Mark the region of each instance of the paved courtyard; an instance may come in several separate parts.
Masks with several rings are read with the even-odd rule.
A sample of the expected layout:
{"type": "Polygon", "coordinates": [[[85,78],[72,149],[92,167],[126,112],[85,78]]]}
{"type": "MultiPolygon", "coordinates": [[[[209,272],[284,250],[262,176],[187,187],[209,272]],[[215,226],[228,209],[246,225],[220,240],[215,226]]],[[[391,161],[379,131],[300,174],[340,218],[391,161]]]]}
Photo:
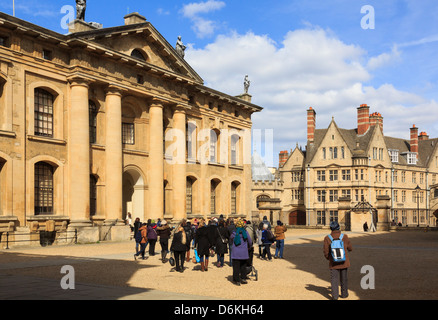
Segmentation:
{"type": "MultiPolygon", "coordinates": [[[[158,254],[145,260],[134,261],[134,242],[109,243],[12,249],[0,251],[0,300],[11,299],[82,299],[95,300],[99,299],[160,300],[207,300],[211,299],[240,300],[330,300],[330,289],[328,263],[323,257],[322,242],[327,230],[288,229],[283,260],[262,261],[258,257],[258,247],[255,251],[254,264],[259,274],[258,280],[251,278],[248,284],[237,287],[231,282],[232,268],[227,265],[223,268],[217,268],[214,264],[216,257],[210,259],[208,272],[201,272],[199,264],[186,263],[184,273],[174,272],[168,263],[163,265],[158,254]],[[67,274],[61,273],[61,268],[66,265],[74,267],[75,290],[65,290],[61,289],[61,280],[67,274]]],[[[438,278],[435,273],[438,265],[438,232],[400,231],[396,232],[359,233],[346,232],[352,240],[353,250],[350,254],[349,285],[350,295],[346,300],[369,300],[438,299],[438,278]],[[375,289],[361,289],[361,280],[366,274],[361,274],[361,268],[366,265],[373,266],[375,273],[375,289]]]]}

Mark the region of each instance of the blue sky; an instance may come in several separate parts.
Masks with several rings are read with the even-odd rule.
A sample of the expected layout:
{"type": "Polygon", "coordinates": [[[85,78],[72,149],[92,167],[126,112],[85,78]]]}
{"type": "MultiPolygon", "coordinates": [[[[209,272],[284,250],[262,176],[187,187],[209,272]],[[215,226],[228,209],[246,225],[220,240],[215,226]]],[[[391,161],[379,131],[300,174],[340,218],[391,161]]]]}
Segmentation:
{"type": "MultiPolygon", "coordinates": [[[[250,93],[254,103],[263,107],[264,111],[253,116],[253,128],[260,130],[274,130],[273,154],[266,155],[265,159],[269,165],[277,165],[279,151],[294,148],[297,143],[304,146],[306,139],[306,109],[311,105],[317,112],[317,128],[326,128],[333,116],[339,127],[356,128],[356,108],[364,102],[371,106],[371,112],[380,112],[384,118],[384,131],[386,135],[409,139],[409,128],[414,124],[432,137],[438,137],[438,95],[437,91],[438,69],[438,19],[438,1],[388,0],[383,1],[347,0],[280,0],[262,1],[258,0],[152,1],[88,0],[86,20],[102,23],[105,28],[123,24],[123,16],[129,12],[138,12],[147,18],[172,46],[180,34],[187,47],[185,58],[204,80],[206,85],[232,95],[243,93],[243,77],[248,74],[251,81],[250,93]],[[364,5],[373,6],[375,21],[375,29],[362,29],[361,22],[366,15],[360,11],[364,5]]],[[[75,5],[75,1],[35,0],[16,0],[16,17],[61,33],[67,32],[60,27],[62,5],[75,5]]],[[[12,14],[12,0],[3,0],[0,4],[0,11],[12,14]]]]}

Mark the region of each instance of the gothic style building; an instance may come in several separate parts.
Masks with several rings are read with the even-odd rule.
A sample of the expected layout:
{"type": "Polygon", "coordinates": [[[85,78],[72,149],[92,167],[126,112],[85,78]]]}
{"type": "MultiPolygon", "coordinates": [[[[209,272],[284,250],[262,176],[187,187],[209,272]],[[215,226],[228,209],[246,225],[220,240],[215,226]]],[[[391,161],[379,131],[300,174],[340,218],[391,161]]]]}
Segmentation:
{"type": "MultiPolygon", "coordinates": [[[[348,229],[361,229],[366,218],[351,214],[354,208],[365,203],[369,210],[384,209],[372,222],[386,230],[390,225],[399,224],[404,227],[435,226],[438,209],[438,138],[431,138],[424,132],[420,132],[417,126],[413,125],[410,129],[410,140],[385,136],[383,129],[383,116],[377,112],[370,114],[370,107],[364,104],[357,108],[357,128],[351,129],[339,128],[333,119],[326,129],[316,129],[316,111],[312,108],[307,109],[307,143],[306,150],[296,148],[290,152],[282,151],[279,156],[280,162],[276,175],[277,182],[271,181],[264,184],[273,186],[279,183],[283,186],[275,195],[281,202],[281,209],[278,216],[291,225],[326,226],[333,220],[337,220],[348,229]]],[[[259,192],[253,192],[254,198],[263,194],[259,192]]],[[[269,194],[264,195],[269,198],[269,194]]]]}
{"type": "Polygon", "coordinates": [[[124,223],[127,213],[142,220],[162,218],[175,222],[185,218],[219,216],[247,217],[250,213],[251,171],[250,156],[252,113],[262,111],[261,107],[251,103],[251,96],[247,93],[234,97],[204,86],[203,81],[184,59],[145,18],[136,13],[127,15],[123,26],[104,28],[78,20],[72,23],[69,35],[62,35],[0,12],[0,231],[29,232],[46,229],[48,220],[58,229],[67,227],[80,229],[84,241],[97,241],[103,233],[114,239],[124,239],[128,231],[124,223]]]}

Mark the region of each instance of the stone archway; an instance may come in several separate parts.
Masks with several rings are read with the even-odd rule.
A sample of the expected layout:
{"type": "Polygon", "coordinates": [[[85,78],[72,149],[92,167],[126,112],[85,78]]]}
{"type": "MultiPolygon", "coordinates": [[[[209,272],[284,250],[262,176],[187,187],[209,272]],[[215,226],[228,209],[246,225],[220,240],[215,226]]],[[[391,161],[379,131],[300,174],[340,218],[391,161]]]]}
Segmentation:
{"type": "Polygon", "coordinates": [[[144,203],[145,197],[144,193],[145,187],[144,179],[139,171],[133,168],[127,168],[123,174],[123,180],[122,203],[122,217],[125,221],[128,211],[131,213],[132,221],[134,222],[136,218],[140,218],[141,222],[145,220],[145,209],[144,203]]]}

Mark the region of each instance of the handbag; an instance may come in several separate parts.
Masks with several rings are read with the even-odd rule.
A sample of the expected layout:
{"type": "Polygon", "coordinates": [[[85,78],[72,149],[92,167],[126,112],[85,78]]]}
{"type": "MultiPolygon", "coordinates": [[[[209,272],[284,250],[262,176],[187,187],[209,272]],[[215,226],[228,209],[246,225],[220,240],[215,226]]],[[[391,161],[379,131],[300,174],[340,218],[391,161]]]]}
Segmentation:
{"type": "Polygon", "coordinates": [[[219,233],[219,229],[217,229],[218,232],[220,236],[222,243],[227,244],[228,244],[229,241],[228,238],[223,238],[220,232],[219,233]]]}
{"type": "Polygon", "coordinates": [[[172,251],[169,259],[169,262],[171,266],[175,266],[175,260],[173,256],[173,252],[172,251]]]}

